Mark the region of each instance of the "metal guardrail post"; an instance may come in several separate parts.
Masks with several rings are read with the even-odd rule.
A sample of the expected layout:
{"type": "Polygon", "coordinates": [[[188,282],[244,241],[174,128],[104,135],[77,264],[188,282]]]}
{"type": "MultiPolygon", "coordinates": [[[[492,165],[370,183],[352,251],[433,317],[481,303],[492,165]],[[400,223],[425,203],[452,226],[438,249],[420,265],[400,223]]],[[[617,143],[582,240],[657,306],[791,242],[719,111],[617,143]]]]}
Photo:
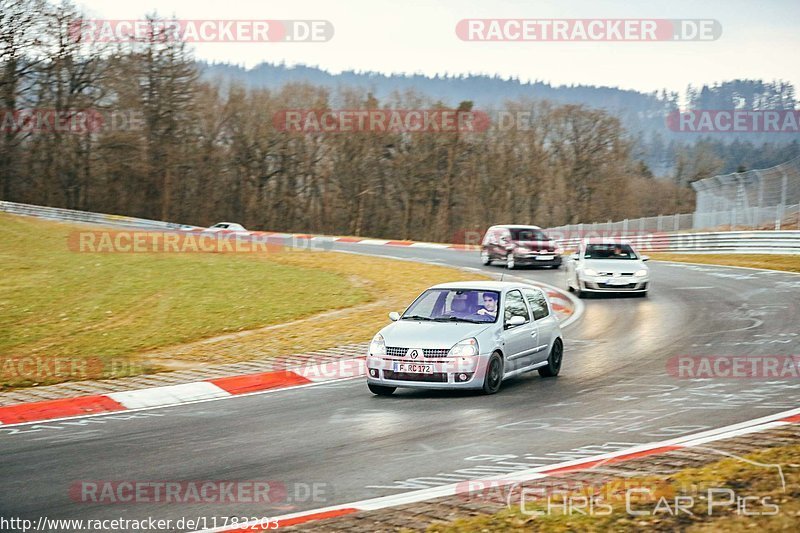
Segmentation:
{"type": "Polygon", "coordinates": [[[785,207],[787,203],[788,176],[788,174],[783,170],[781,170],[782,178],[781,200],[780,205],[779,214],[776,218],[776,230],[780,230],[785,211],[785,207]]]}

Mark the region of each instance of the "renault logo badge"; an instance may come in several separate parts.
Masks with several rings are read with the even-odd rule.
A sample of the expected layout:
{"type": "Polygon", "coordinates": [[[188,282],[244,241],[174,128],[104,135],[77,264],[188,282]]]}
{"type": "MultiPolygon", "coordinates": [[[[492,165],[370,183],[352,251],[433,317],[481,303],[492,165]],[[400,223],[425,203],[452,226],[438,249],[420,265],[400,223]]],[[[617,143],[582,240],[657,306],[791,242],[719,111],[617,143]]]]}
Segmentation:
{"type": "Polygon", "coordinates": [[[410,349],[407,355],[411,357],[412,359],[416,359],[419,355],[419,351],[416,349],[410,349]]]}

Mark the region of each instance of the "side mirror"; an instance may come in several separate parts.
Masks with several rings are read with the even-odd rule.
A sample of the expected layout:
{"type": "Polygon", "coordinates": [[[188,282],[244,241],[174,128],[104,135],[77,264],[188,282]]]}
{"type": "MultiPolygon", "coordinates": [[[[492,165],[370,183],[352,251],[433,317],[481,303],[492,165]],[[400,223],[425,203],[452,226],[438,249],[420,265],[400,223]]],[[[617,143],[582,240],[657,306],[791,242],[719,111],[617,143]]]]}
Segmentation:
{"type": "Polygon", "coordinates": [[[520,316],[512,316],[511,319],[506,322],[506,327],[515,327],[524,324],[526,321],[524,317],[520,316]]]}
{"type": "Polygon", "coordinates": [[[642,261],[648,261],[650,259],[649,256],[645,255],[642,255],[641,258],[642,261]]]}
{"type": "Polygon", "coordinates": [[[391,321],[398,321],[400,318],[400,314],[397,312],[390,312],[388,316],[391,321]]]}
{"type": "Polygon", "coordinates": [[[574,253],[570,255],[570,259],[574,261],[578,261],[580,259],[580,255],[578,253],[574,253]]]}

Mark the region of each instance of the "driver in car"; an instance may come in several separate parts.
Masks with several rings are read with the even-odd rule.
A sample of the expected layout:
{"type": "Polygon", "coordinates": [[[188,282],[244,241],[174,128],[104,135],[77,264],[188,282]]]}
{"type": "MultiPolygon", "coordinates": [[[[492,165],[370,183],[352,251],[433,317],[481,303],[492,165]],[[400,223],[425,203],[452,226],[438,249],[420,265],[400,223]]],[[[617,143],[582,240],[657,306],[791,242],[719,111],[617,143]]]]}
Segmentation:
{"type": "Polygon", "coordinates": [[[495,293],[484,293],[483,298],[484,305],[480,308],[478,310],[476,314],[493,318],[496,318],[497,314],[497,302],[495,293]]]}

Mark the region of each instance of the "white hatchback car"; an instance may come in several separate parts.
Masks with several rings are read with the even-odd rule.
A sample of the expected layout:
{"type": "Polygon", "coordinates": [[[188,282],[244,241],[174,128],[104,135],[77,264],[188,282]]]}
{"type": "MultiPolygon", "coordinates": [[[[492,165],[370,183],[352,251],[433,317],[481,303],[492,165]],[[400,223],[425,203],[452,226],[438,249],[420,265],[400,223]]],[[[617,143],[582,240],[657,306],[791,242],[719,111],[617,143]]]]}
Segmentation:
{"type": "Polygon", "coordinates": [[[580,244],[578,252],[570,256],[566,266],[566,283],[569,290],[576,292],[579,297],[583,297],[588,293],[612,292],[617,293],[634,293],[641,296],[646,296],[650,280],[649,268],[643,263],[648,260],[647,256],[638,254],[627,241],[603,239],[587,239],[580,244]]]}
{"type": "Polygon", "coordinates": [[[247,231],[241,224],[228,222],[220,222],[202,231],[205,232],[245,232],[247,231]]]}
{"type": "Polygon", "coordinates": [[[535,369],[544,377],[556,376],[560,371],[563,353],[563,343],[560,327],[545,292],[534,286],[507,282],[476,281],[440,284],[430,288],[420,295],[401,316],[395,312],[388,315],[393,322],[381,329],[371,342],[366,362],[368,387],[376,395],[390,395],[399,387],[459,389],[481,389],[488,394],[497,393],[503,380],[535,369]]]}

